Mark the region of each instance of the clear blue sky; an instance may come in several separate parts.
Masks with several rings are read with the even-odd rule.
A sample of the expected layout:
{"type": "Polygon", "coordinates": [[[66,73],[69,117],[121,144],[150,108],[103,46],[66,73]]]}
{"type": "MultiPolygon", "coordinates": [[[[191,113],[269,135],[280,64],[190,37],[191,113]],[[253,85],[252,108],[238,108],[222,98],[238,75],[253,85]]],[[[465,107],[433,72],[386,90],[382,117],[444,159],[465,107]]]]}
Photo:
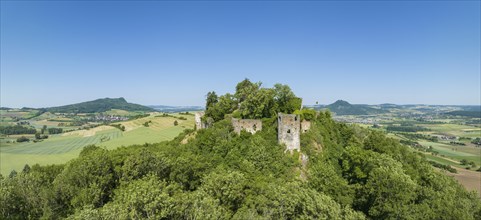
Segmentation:
{"type": "Polygon", "coordinates": [[[1,1],[1,105],[12,107],[41,107],[61,105],[107,97],[124,97],[131,102],[143,104],[186,105],[203,105],[206,92],[213,90],[220,94],[233,91],[236,83],[247,77],[253,81],[262,81],[267,88],[276,83],[289,84],[297,95],[304,98],[304,104],[329,103],[342,99],[355,103],[377,104],[381,103],[468,104],[481,104],[480,1],[433,1],[359,2],[355,1],[333,2],[327,1],[279,2],[267,1],[263,2],[245,1],[228,2],[210,1],[205,2],[185,1],[181,2],[135,1],[114,2],[68,1],[23,2],[1,1]]]}

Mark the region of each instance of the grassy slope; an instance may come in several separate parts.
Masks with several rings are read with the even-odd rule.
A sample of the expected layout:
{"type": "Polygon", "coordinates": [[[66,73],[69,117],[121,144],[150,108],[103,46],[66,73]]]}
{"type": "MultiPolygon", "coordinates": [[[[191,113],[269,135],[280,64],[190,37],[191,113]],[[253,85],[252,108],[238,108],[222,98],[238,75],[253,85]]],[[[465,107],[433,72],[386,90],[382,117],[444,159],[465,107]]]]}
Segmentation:
{"type": "Polygon", "coordinates": [[[183,116],[189,120],[181,120],[170,117],[155,117],[156,114],[148,117],[122,123],[128,130],[124,132],[110,126],[102,127],[88,131],[76,131],[70,135],[56,135],[52,136],[48,139],[38,143],[23,143],[10,146],[4,146],[0,148],[0,171],[2,175],[8,175],[14,169],[18,171],[22,169],[25,164],[32,164],[38,163],[43,165],[64,163],[69,160],[77,157],[83,147],[92,144],[96,144],[111,149],[121,146],[126,146],[134,144],[154,143],[172,139],[185,129],[194,127],[194,121],[193,116],[183,116]],[[148,128],[142,125],[147,121],[152,121],[148,128]],[[173,126],[175,119],[179,122],[178,126],[173,126]],[[110,139],[107,141],[101,142],[102,137],[110,139]]]}
{"type": "Polygon", "coordinates": [[[121,146],[126,146],[134,144],[154,143],[172,139],[175,137],[185,129],[194,127],[194,117],[189,115],[187,116],[183,115],[189,120],[181,120],[170,117],[154,117],[161,114],[156,114],[146,118],[142,118],[137,120],[119,123],[126,127],[126,131],[122,134],[125,134],[121,137],[111,141],[101,143],[100,146],[104,146],[110,148],[121,146]],[[149,127],[145,127],[143,124],[149,121],[153,121],[149,125],[149,127]],[[174,121],[178,121],[179,125],[173,127],[174,121]]]}

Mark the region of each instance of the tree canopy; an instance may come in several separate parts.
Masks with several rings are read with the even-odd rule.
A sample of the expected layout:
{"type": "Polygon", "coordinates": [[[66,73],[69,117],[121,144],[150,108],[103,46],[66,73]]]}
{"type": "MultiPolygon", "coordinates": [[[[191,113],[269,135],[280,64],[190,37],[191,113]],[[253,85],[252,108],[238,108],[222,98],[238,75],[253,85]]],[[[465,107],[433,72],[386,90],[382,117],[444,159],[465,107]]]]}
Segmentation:
{"type": "Polygon", "coordinates": [[[231,114],[235,117],[246,119],[252,119],[269,118],[276,115],[279,112],[290,114],[295,112],[297,110],[301,109],[302,99],[296,96],[288,85],[275,84],[273,88],[263,88],[261,82],[253,83],[249,79],[245,79],[237,84],[235,94],[228,93],[219,97],[213,91],[208,93],[206,97],[206,112],[205,117],[211,118],[214,122],[224,119],[225,115],[231,114]]]}
{"type": "Polygon", "coordinates": [[[137,145],[109,150],[94,146],[85,147],[78,157],[63,165],[27,166],[20,172],[13,171],[8,177],[0,177],[0,219],[231,219],[468,219],[481,219],[481,201],[475,192],[468,192],[453,178],[434,170],[424,156],[380,132],[357,126],[334,121],[329,111],[300,110],[299,102],[287,86],[277,85],[273,89],[261,88],[259,84],[245,80],[236,87],[236,94],[227,94],[214,99],[216,93],[211,93],[207,111],[217,121],[206,129],[185,131],[173,140],[154,144],[137,145]],[[278,111],[295,112],[311,121],[310,131],[301,134],[301,152],[284,153],[285,147],[277,142],[277,118],[273,114],[278,111]],[[235,113],[247,118],[263,118],[263,129],[255,134],[234,132],[230,117],[223,116],[235,113]],[[301,160],[307,156],[308,162],[301,160]]]}

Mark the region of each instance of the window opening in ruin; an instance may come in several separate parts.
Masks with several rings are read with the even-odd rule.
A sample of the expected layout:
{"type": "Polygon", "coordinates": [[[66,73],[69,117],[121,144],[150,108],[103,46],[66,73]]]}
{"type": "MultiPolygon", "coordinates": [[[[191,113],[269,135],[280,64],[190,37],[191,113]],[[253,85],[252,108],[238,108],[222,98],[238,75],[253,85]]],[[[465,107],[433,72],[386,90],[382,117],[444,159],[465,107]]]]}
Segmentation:
{"type": "Polygon", "coordinates": [[[256,131],[257,129],[256,124],[253,125],[253,130],[256,131]]]}
{"type": "Polygon", "coordinates": [[[288,128],[287,133],[291,133],[291,130],[289,129],[288,128]]]}

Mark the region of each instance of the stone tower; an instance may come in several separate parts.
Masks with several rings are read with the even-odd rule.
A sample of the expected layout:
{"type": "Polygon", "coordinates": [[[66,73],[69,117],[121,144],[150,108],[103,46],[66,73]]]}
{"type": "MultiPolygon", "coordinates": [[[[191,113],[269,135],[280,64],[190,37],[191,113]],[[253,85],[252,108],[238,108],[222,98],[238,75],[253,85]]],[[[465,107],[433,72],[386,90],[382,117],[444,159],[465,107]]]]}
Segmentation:
{"type": "Polygon", "coordinates": [[[252,134],[262,130],[262,121],[259,119],[240,119],[232,118],[232,124],[234,128],[234,131],[238,134],[240,134],[241,130],[244,130],[252,134]]]}
{"type": "Polygon", "coordinates": [[[300,151],[300,116],[293,114],[288,114],[278,113],[278,139],[279,143],[286,145],[286,150],[292,151],[295,150],[300,151]]]}
{"type": "Polygon", "coordinates": [[[207,128],[206,127],[206,126],[204,122],[202,122],[202,118],[205,114],[205,112],[195,112],[195,123],[197,131],[199,129],[207,128]]]}

